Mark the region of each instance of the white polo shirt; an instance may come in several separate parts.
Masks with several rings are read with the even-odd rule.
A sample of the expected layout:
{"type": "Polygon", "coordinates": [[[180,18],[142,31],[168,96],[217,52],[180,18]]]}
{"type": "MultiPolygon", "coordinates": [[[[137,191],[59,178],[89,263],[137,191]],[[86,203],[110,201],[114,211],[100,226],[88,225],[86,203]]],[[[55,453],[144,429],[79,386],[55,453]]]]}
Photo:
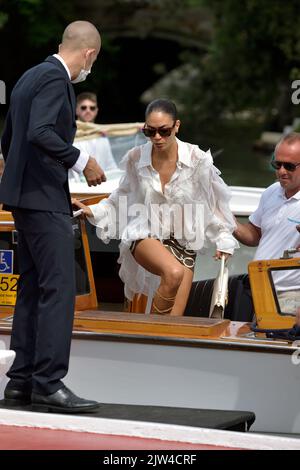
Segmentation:
{"type": "MultiPolygon", "coordinates": [[[[297,221],[300,225],[300,191],[290,198],[286,199],[285,192],[278,181],[265,190],[262,195],[258,208],[249,218],[250,222],[261,229],[262,235],[254,258],[255,260],[264,259],[276,259],[280,258],[285,250],[300,245],[300,234],[296,229],[297,221]]],[[[300,289],[300,269],[293,270],[282,270],[273,275],[277,291],[283,291],[300,289]]],[[[300,252],[292,256],[300,257],[300,252]]]]}

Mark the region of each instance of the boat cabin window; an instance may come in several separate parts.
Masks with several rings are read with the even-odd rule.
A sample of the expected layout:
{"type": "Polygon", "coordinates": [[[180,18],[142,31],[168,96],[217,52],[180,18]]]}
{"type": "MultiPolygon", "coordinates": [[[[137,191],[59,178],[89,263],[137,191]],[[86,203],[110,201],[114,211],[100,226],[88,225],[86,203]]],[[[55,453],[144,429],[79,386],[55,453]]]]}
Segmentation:
{"type": "Polygon", "coordinates": [[[283,267],[269,269],[269,275],[275,302],[277,307],[278,314],[283,316],[286,315],[296,315],[297,311],[300,307],[300,267],[296,266],[291,269],[283,267]]]}

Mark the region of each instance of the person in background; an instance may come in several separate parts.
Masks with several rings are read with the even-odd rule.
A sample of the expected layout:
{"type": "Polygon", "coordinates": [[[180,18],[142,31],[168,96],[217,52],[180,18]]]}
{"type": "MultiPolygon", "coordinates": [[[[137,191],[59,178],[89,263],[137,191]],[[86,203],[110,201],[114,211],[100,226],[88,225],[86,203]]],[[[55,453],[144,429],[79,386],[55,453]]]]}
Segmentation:
{"type": "MultiPolygon", "coordinates": [[[[118,168],[113,156],[109,140],[106,136],[102,135],[96,138],[77,140],[75,141],[74,146],[80,150],[86,152],[94,157],[98,163],[105,172],[116,169],[118,168]]],[[[79,121],[86,123],[94,123],[99,111],[96,94],[89,92],[83,92],[77,96],[76,116],[79,121]]],[[[85,181],[83,173],[78,173],[71,169],[69,172],[69,179],[79,182],[80,181],[85,181]]]]}
{"type": "Polygon", "coordinates": [[[0,202],[5,203],[5,208],[12,211],[18,235],[18,250],[19,272],[18,290],[11,336],[11,349],[16,352],[16,358],[7,375],[10,379],[4,392],[5,404],[10,405],[31,404],[33,410],[76,413],[94,410],[99,406],[97,402],[79,398],[61,382],[68,370],[75,304],[75,270],[74,241],[71,200],[68,185],[68,169],[83,172],[88,184],[95,186],[105,180],[105,175],[94,158],[80,151],[72,145],[76,129],[75,114],[76,101],[72,84],[85,80],[100,52],[101,42],[100,34],[94,25],[85,21],[74,21],[65,29],[58,53],[48,57],[45,61],[25,72],[14,87],[1,141],[5,167],[0,186],[0,202]]]}
{"type": "Polygon", "coordinates": [[[96,94],[91,92],[84,92],[77,95],[76,116],[79,121],[89,123],[95,123],[95,121],[99,111],[96,94]]]}
{"type": "MultiPolygon", "coordinates": [[[[284,250],[297,247],[300,240],[299,233],[295,229],[300,220],[300,133],[293,132],[283,137],[277,145],[271,163],[276,173],[278,181],[267,188],[263,193],[258,207],[254,213],[250,216],[247,224],[238,223],[234,235],[238,241],[248,246],[257,246],[254,260],[267,259],[279,259],[283,254],[284,250]]],[[[279,303],[282,312],[295,314],[300,305],[300,270],[281,270],[272,273],[279,303]]],[[[300,256],[299,252],[296,256],[300,256]]]]}

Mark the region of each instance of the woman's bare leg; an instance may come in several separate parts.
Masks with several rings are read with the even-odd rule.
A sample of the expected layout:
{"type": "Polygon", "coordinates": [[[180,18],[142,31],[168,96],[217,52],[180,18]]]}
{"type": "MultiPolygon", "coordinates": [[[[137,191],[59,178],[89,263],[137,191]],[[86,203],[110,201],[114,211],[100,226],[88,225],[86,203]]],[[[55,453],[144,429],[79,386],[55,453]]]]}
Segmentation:
{"type": "Polygon", "coordinates": [[[185,310],[188,299],[192,284],[194,274],[192,270],[186,267],[184,267],[184,276],[176,295],[175,301],[173,307],[171,311],[171,315],[178,316],[182,316],[185,310]]]}
{"type": "Polygon", "coordinates": [[[180,262],[165,248],[159,240],[152,239],[148,239],[140,240],[137,244],[133,254],[137,262],[148,271],[161,277],[161,282],[153,301],[152,313],[170,313],[178,290],[184,277],[184,268],[180,262]]]}

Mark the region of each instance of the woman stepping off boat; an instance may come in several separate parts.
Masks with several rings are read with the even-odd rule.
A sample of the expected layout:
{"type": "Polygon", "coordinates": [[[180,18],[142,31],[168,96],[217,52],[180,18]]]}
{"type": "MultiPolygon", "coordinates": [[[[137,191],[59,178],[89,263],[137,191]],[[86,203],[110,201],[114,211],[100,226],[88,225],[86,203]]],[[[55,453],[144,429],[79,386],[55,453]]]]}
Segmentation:
{"type": "Polygon", "coordinates": [[[90,222],[97,227],[97,235],[104,241],[114,238],[120,238],[120,256],[118,261],[121,265],[119,274],[125,285],[125,295],[130,301],[136,293],[151,295],[155,291],[150,313],[177,315],[183,315],[191,288],[196,255],[209,241],[216,244],[216,259],[220,258],[223,252],[228,258],[239,245],[232,235],[236,223],[229,208],[230,191],[221,178],[219,170],[214,167],[210,151],[204,152],[198,146],[180,141],[176,136],[179,130],[180,125],[175,104],[169,100],[159,99],[150,103],[147,107],[143,132],[150,140],[145,144],[131,149],[124,157],[120,165],[126,170],[118,188],[107,198],[92,206],[86,206],[77,200],[73,200],[74,205],[82,209],[90,222]]]}

